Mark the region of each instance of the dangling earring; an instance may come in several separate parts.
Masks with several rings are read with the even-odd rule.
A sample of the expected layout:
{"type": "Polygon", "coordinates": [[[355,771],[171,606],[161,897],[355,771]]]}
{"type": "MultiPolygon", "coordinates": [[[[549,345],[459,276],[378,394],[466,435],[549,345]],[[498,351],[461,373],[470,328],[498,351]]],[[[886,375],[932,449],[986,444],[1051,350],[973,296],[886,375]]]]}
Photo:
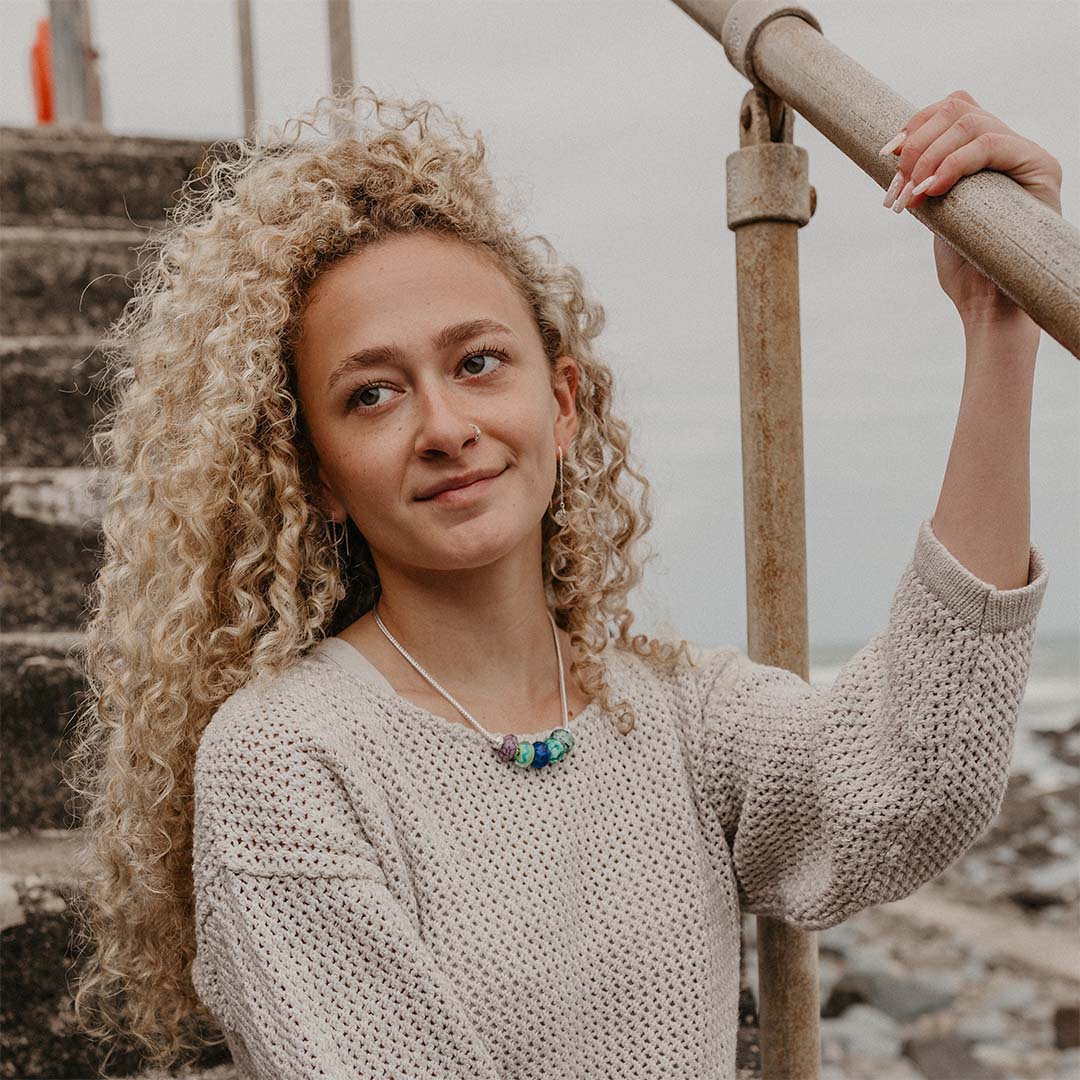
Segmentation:
{"type": "MultiPolygon", "coordinates": [[[[342,524],[344,535],[346,542],[346,562],[349,562],[351,558],[349,548],[348,520],[344,522],[332,522],[333,525],[342,524]]],[[[336,550],[342,536],[338,535],[334,539],[334,545],[336,550]]]]}
{"type": "Polygon", "coordinates": [[[562,447],[558,445],[558,460],[559,492],[560,506],[553,516],[556,523],[561,526],[566,526],[568,519],[568,515],[565,507],[564,496],[563,453],[562,447]]]}

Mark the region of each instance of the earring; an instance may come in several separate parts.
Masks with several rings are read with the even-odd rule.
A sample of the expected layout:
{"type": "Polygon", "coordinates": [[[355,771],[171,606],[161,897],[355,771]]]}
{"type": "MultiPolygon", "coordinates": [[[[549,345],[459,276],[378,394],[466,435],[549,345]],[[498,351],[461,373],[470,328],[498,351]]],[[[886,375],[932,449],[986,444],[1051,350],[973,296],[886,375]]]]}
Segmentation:
{"type": "Polygon", "coordinates": [[[562,447],[558,445],[558,466],[560,507],[553,515],[556,523],[561,526],[565,526],[568,520],[568,515],[565,507],[564,498],[563,452],[562,447]]]}
{"type": "MultiPolygon", "coordinates": [[[[348,526],[348,520],[341,522],[330,522],[334,525],[341,524],[343,529],[343,533],[346,543],[346,562],[350,561],[348,526]]],[[[336,550],[341,538],[341,535],[335,535],[334,540],[334,545],[336,550]]]]}

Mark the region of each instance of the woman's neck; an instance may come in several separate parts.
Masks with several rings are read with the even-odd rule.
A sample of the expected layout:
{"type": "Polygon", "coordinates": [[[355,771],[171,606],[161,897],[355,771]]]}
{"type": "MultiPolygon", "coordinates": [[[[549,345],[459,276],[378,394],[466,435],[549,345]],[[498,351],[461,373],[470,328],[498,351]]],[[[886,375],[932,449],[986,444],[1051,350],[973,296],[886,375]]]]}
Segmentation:
{"type": "MultiPolygon", "coordinates": [[[[537,577],[532,587],[524,587],[521,576],[486,575],[480,582],[477,575],[442,575],[439,590],[430,589],[430,581],[395,576],[389,585],[385,579],[377,610],[387,630],[432,677],[468,708],[525,709],[559,697],[556,651],[542,581],[537,577]]],[[[375,663],[396,689],[417,687],[425,692],[436,692],[384,635],[369,611],[340,634],[375,663]]],[[[580,700],[580,694],[569,673],[572,655],[567,632],[558,630],[568,699],[580,700]]]]}

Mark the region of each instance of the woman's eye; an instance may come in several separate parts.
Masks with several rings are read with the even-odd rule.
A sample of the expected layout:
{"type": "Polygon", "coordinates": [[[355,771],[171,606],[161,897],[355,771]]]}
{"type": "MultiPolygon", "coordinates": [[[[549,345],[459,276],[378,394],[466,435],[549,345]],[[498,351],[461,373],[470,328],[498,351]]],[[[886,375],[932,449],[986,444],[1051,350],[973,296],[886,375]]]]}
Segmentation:
{"type": "Polygon", "coordinates": [[[483,369],[477,370],[468,368],[467,365],[481,361],[485,358],[491,358],[497,360],[500,364],[503,362],[499,355],[488,351],[476,353],[466,357],[461,366],[471,375],[487,373],[483,369]]]}
{"type": "Polygon", "coordinates": [[[375,384],[370,384],[361,387],[354,392],[350,399],[349,403],[350,407],[357,406],[367,409],[374,408],[381,404],[377,399],[372,400],[366,395],[377,395],[378,391],[388,389],[387,387],[375,384]]]}

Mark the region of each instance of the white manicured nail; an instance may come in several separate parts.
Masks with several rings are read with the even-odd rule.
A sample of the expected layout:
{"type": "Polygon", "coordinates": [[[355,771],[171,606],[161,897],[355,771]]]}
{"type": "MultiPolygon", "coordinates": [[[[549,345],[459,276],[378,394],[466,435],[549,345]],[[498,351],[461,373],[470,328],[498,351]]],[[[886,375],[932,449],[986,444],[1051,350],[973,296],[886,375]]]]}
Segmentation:
{"type": "Polygon", "coordinates": [[[905,140],[907,135],[906,131],[902,131],[883,146],[878,153],[884,156],[889,155],[895,149],[905,140]]]}
{"type": "Polygon", "coordinates": [[[925,179],[913,189],[911,196],[914,197],[925,191],[936,179],[936,174],[925,179]]]}
{"type": "Polygon", "coordinates": [[[901,187],[903,180],[903,172],[897,171],[894,176],[883,201],[884,207],[890,207],[901,187]]]}
{"type": "Polygon", "coordinates": [[[893,204],[892,209],[895,213],[899,213],[904,210],[911,196],[913,183],[910,179],[905,185],[895,203],[893,204]]]}

